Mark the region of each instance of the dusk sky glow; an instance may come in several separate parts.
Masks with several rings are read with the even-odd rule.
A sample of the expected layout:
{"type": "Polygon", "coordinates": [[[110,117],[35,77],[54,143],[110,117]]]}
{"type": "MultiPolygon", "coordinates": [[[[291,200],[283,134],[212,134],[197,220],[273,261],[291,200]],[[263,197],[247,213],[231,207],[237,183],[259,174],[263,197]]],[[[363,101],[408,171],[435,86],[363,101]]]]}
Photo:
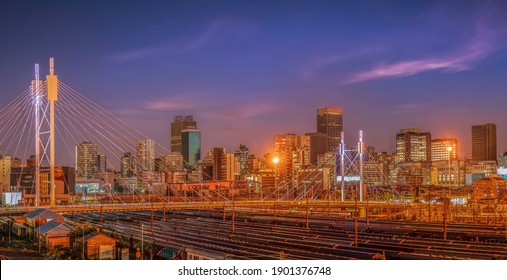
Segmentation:
{"type": "Polygon", "coordinates": [[[42,76],[47,74],[49,56],[55,56],[55,71],[60,79],[169,149],[169,125],[175,115],[193,114],[202,133],[202,152],[207,152],[212,147],[225,147],[232,152],[243,142],[256,155],[272,151],[274,136],[278,134],[316,132],[316,107],[342,107],[344,112],[344,127],[347,145],[356,145],[359,128],[364,130],[366,144],[375,146],[378,151],[394,152],[395,137],[401,128],[415,127],[431,132],[433,138],[458,137],[459,157],[471,152],[471,125],[489,123],[497,124],[498,154],[507,151],[507,1],[341,1],[143,1],[126,1],[9,1],[0,7],[0,109],[31,85],[34,63],[40,63],[42,76]]]}

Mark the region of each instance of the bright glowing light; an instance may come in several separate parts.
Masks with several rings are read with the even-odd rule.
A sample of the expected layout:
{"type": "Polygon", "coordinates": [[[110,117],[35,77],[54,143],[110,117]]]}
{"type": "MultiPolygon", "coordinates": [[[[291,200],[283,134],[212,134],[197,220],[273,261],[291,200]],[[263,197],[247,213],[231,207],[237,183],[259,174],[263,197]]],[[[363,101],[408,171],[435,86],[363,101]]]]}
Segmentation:
{"type": "Polygon", "coordinates": [[[448,148],[447,146],[447,151],[451,152],[453,149],[453,148],[449,146],[448,148]]]}
{"type": "Polygon", "coordinates": [[[279,158],[278,157],[274,157],[273,159],[273,163],[277,164],[279,162],[279,158]]]}

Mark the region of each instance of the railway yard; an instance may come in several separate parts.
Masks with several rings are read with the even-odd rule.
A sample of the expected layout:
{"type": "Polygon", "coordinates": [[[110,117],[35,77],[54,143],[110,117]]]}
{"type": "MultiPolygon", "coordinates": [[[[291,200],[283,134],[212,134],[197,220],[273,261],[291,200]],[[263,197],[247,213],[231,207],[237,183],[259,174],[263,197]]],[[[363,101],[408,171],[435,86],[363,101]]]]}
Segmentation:
{"type": "Polygon", "coordinates": [[[450,223],[446,225],[447,239],[443,240],[443,227],[441,222],[424,222],[357,219],[357,225],[352,218],[321,216],[313,216],[306,221],[303,215],[286,212],[275,216],[271,213],[244,211],[229,212],[201,210],[182,210],[167,212],[157,211],[66,214],[68,223],[76,225],[86,223],[120,240],[124,247],[131,247],[131,252],[137,248],[143,248],[145,259],[299,259],[425,259],[507,259],[507,238],[505,226],[480,224],[450,223]]]}

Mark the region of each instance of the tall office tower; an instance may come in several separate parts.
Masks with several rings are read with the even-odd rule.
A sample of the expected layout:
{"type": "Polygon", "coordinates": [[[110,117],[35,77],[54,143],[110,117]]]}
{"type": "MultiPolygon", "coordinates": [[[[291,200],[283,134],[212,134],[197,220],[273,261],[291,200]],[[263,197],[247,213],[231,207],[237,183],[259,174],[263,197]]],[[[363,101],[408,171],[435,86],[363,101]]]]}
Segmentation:
{"type": "Polygon", "coordinates": [[[310,150],[310,154],[309,156],[311,165],[316,165],[317,163],[317,156],[320,154],[325,154],[328,150],[328,138],[326,134],[317,132],[318,133],[307,133],[304,135],[309,136],[310,146],[309,144],[310,150]]]}
{"type": "Polygon", "coordinates": [[[431,134],[428,132],[421,132],[420,129],[411,128],[409,129],[402,129],[396,137],[396,163],[403,162],[410,162],[431,161],[431,134]]]}
{"type": "Polygon", "coordinates": [[[342,115],[343,111],[339,108],[317,108],[317,132],[323,133],[327,135],[328,139],[328,152],[338,152],[338,150],[340,143],[341,132],[343,131],[343,119],[342,115]]]}
{"type": "Polygon", "coordinates": [[[122,156],[120,162],[121,160],[120,172],[122,177],[125,178],[130,178],[134,176],[135,172],[135,160],[131,153],[127,152],[125,152],[123,158],[122,156]]]}
{"type": "Polygon", "coordinates": [[[155,141],[152,139],[144,139],[136,141],[136,155],[137,171],[139,175],[144,171],[155,171],[155,141]]]}
{"type": "Polygon", "coordinates": [[[211,153],[212,164],[213,176],[213,180],[218,180],[216,181],[225,180],[225,178],[222,178],[222,167],[224,156],[226,153],[226,149],[224,148],[212,148],[211,153]]]}
{"type": "Polygon", "coordinates": [[[300,157],[298,157],[299,153],[303,147],[303,143],[301,135],[291,134],[287,134],[285,135],[279,135],[275,136],[275,154],[279,159],[279,163],[277,164],[276,173],[277,178],[280,185],[284,184],[288,184],[288,186],[293,186],[295,182],[297,172],[296,167],[301,167],[302,163],[300,157]]]}
{"type": "Polygon", "coordinates": [[[76,177],[81,178],[92,179],[94,174],[98,169],[98,161],[97,163],[98,155],[98,145],[94,143],[90,142],[85,142],[76,145],[76,177]]]}
{"type": "Polygon", "coordinates": [[[182,140],[181,145],[183,158],[185,167],[187,168],[194,167],[201,158],[201,134],[199,130],[195,129],[185,129],[181,131],[182,140]]]}
{"type": "Polygon", "coordinates": [[[174,120],[171,124],[171,138],[170,142],[171,146],[171,152],[175,152],[182,153],[182,131],[186,129],[197,129],[197,123],[193,119],[192,114],[187,116],[174,116],[174,120]]]}
{"type": "Polygon", "coordinates": [[[234,153],[235,158],[236,158],[239,163],[239,171],[241,175],[242,175],[246,174],[247,166],[247,160],[249,153],[249,151],[245,144],[240,144],[240,146],[234,153]]]}
{"type": "Polygon", "coordinates": [[[431,139],[431,161],[450,160],[448,159],[454,160],[458,158],[457,153],[458,155],[457,148],[457,138],[443,138],[441,139],[431,139]],[[448,149],[449,147],[453,149],[450,152],[448,149]]]}
{"type": "Polygon", "coordinates": [[[472,125],[472,159],[475,160],[485,161],[486,160],[497,160],[496,133],[496,125],[491,123],[481,125],[472,125]]]}
{"type": "Polygon", "coordinates": [[[107,168],[107,162],[106,155],[102,154],[99,154],[97,159],[98,165],[98,171],[102,172],[106,172],[107,168]]]}

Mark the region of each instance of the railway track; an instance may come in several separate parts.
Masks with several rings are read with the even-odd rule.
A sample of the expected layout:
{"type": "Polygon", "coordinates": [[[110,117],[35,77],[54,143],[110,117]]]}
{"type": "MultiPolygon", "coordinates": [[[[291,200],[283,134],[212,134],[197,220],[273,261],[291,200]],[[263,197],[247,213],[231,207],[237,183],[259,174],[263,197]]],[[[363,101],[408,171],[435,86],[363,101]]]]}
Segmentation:
{"type": "Polygon", "coordinates": [[[151,212],[102,213],[102,222],[99,213],[73,214],[77,222],[88,221],[94,226],[102,228],[107,232],[119,234],[125,238],[133,237],[138,243],[142,236],[146,243],[162,247],[183,250],[187,248],[207,250],[219,253],[230,259],[277,259],[281,257],[288,259],[372,259],[376,258],[397,259],[507,259],[507,242],[505,236],[505,227],[495,227],[484,225],[448,224],[448,240],[442,240],[442,224],[392,221],[372,221],[360,220],[358,226],[358,243],[355,247],[354,223],[353,219],[320,216],[310,218],[308,229],[304,227],[305,221],[301,216],[287,213],[279,215],[275,218],[269,214],[245,212],[237,212],[235,222],[235,229],[232,233],[232,223],[229,216],[224,222],[223,214],[218,211],[196,211],[188,210],[167,213],[165,222],[161,211],[153,211],[153,233],[151,229],[151,212]],[[140,227],[144,223],[144,234],[140,227]]]}

